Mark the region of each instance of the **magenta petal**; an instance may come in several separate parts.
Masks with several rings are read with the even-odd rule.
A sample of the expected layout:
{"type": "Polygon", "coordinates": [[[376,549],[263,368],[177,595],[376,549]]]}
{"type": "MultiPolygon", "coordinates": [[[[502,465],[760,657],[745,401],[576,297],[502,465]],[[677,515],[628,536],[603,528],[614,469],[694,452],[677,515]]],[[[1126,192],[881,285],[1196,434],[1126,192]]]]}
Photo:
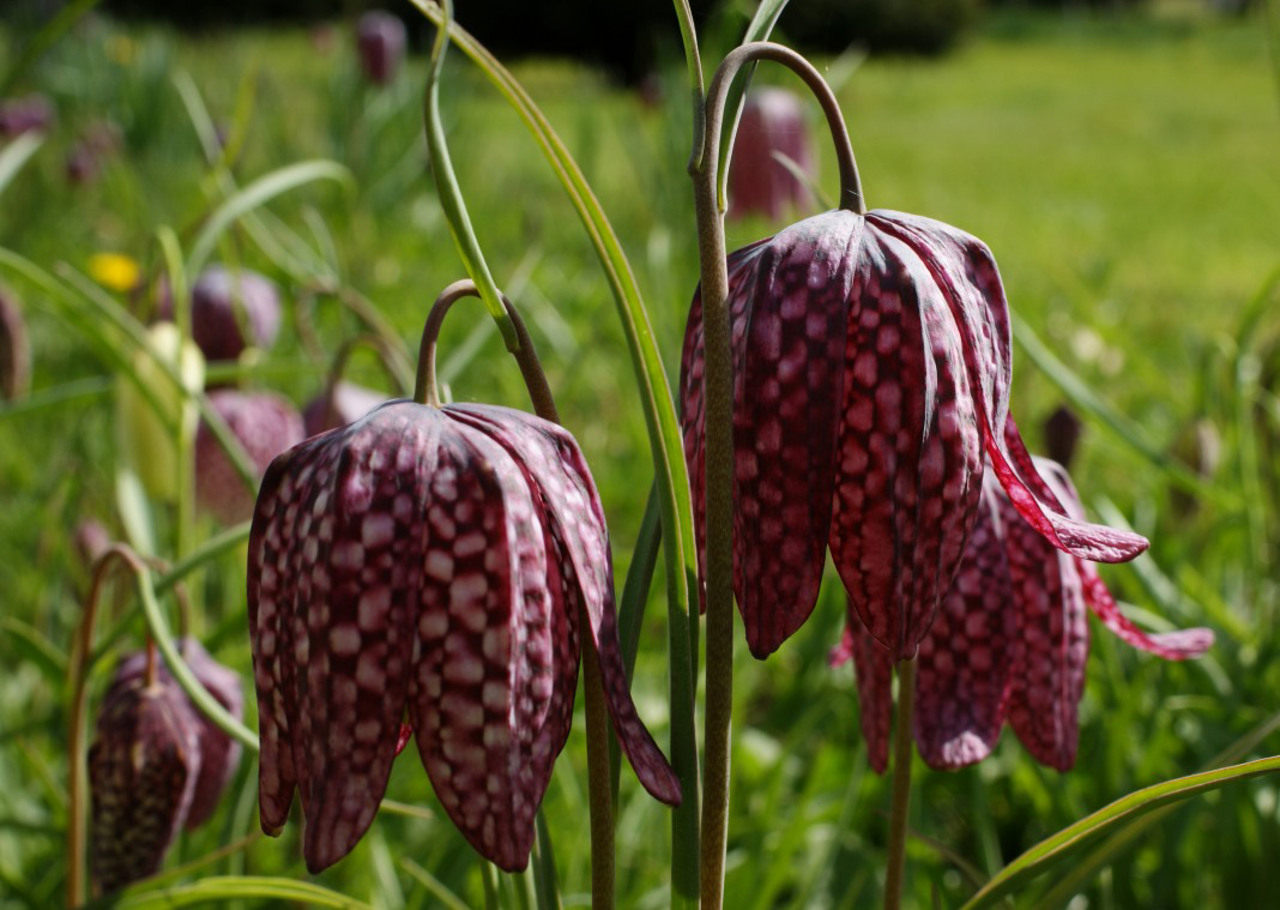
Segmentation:
{"type": "Polygon", "coordinates": [[[1147,548],[1147,542],[1140,536],[1066,517],[1056,511],[1054,502],[1041,502],[1034,491],[1038,481],[1021,476],[1016,465],[1025,453],[1019,438],[1012,455],[1005,437],[1011,357],[1010,352],[1008,307],[990,251],[979,240],[942,223],[914,216],[878,211],[867,217],[910,244],[924,259],[949,302],[963,338],[966,361],[970,375],[980,383],[981,394],[974,395],[985,447],[993,468],[1016,508],[1032,526],[1055,546],[1084,559],[1116,563],[1133,558],[1147,548]]]}
{"type": "Polygon", "coordinates": [[[277,837],[288,818],[298,780],[294,762],[291,720],[298,712],[292,679],[293,645],[290,619],[294,606],[289,553],[298,543],[280,533],[286,510],[277,494],[292,469],[293,451],[273,461],[262,482],[250,535],[247,572],[248,612],[259,720],[259,798],[260,822],[264,833],[277,837]]]}
{"type": "Polygon", "coordinates": [[[437,412],[451,424],[451,432],[440,440],[438,463],[429,477],[428,531],[421,555],[424,578],[417,631],[419,651],[409,695],[409,713],[420,755],[446,813],[478,851],[506,871],[525,868],[534,837],[534,816],[542,789],[532,759],[532,745],[546,712],[551,690],[545,544],[534,514],[531,492],[517,464],[494,440],[460,420],[450,411],[437,412]],[[541,623],[541,634],[525,625],[526,617],[541,623]]]}
{"type": "Polygon", "coordinates": [[[1013,640],[1017,632],[1011,579],[998,515],[1000,494],[998,483],[988,480],[960,571],[919,648],[915,701],[914,734],[922,757],[932,768],[953,769],[975,763],[989,755],[999,737],[1010,686],[1013,640]]]}
{"type": "Polygon", "coordinates": [[[508,446],[518,447],[529,476],[536,479],[549,520],[566,552],[561,571],[571,568],[583,597],[599,659],[605,695],[617,736],[642,784],[656,798],[673,806],[680,802],[680,787],[678,779],[636,712],[621,658],[614,598],[612,566],[606,525],[596,489],[575,440],[559,426],[531,415],[478,405],[458,405],[447,409],[459,419],[488,424],[485,431],[508,446]]]}
{"type": "Polygon", "coordinates": [[[887,770],[893,707],[892,676],[893,662],[889,651],[868,632],[851,603],[848,608],[847,626],[839,648],[832,655],[833,665],[853,657],[860,710],[860,726],[868,751],[868,761],[873,770],[882,774],[887,770]]]}
{"type": "Polygon", "coordinates": [[[756,658],[765,658],[802,625],[814,608],[821,580],[831,519],[837,432],[841,416],[839,389],[844,388],[845,343],[849,296],[864,220],[845,211],[806,220],[776,235],[755,258],[756,278],[741,287],[751,295],[742,363],[735,371],[734,440],[735,495],[733,529],[737,597],[750,649],[756,658]]]}
{"type": "Polygon", "coordinates": [[[1154,654],[1168,660],[1182,660],[1200,656],[1211,647],[1215,639],[1214,632],[1208,628],[1198,627],[1162,633],[1147,633],[1139,629],[1121,613],[1117,604],[1091,563],[1081,562],[1079,566],[1082,578],[1087,603],[1107,628],[1131,646],[1154,654]]]}
{"type": "Polygon", "coordinates": [[[907,245],[869,224],[864,234],[849,319],[843,399],[845,406],[840,432],[830,544],[833,560],[854,606],[870,633],[890,650],[894,660],[912,657],[958,567],[979,494],[982,463],[974,411],[954,320],[922,262],[907,245]]]}
{"type": "Polygon", "coordinates": [[[1030,753],[1040,762],[1065,772],[1074,764],[1078,735],[1078,706],[1082,694],[1089,639],[1085,602],[1077,559],[1056,549],[1020,518],[1011,505],[1002,502],[1001,510],[1018,622],[1014,653],[1014,675],[1008,710],[1008,721],[1030,753]]]}

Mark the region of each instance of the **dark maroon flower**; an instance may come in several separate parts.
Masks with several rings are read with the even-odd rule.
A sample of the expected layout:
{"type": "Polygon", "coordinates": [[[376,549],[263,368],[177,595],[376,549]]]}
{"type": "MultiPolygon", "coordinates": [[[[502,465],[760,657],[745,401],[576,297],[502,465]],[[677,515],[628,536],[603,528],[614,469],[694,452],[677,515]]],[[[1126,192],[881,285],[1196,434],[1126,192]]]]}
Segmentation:
{"type": "Polygon", "coordinates": [[[262,275],[246,269],[232,271],[220,266],[213,266],[202,273],[192,289],[191,310],[191,329],[193,338],[208,361],[231,360],[237,358],[248,344],[265,349],[272,345],[279,331],[281,314],[279,298],[274,284],[262,275]]]}
{"type": "Polygon", "coordinates": [[[19,98],[6,99],[0,102],[0,139],[13,138],[26,132],[47,132],[51,126],[54,118],[54,109],[48,98],[40,94],[34,94],[19,98]]]}
{"type": "Polygon", "coordinates": [[[340,380],[332,385],[306,405],[303,412],[304,427],[307,436],[313,436],[330,429],[334,429],[353,422],[388,400],[387,395],[356,384],[340,380]]]}
{"type": "Polygon", "coordinates": [[[4,289],[0,287],[0,399],[12,400],[24,397],[29,389],[31,367],[30,350],[25,323],[17,303],[4,289]]]}
{"type": "MultiPolygon", "coordinates": [[[[1144,633],[1122,614],[1092,563],[1057,550],[1019,515],[992,474],[986,474],[979,513],[958,574],[918,652],[917,681],[913,733],[923,759],[933,768],[957,768],[979,761],[992,751],[1006,719],[1034,758],[1063,772],[1074,764],[1077,740],[1077,709],[1084,685],[1084,664],[1089,647],[1086,606],[1113,632],[1132,646],[1174,661],[1201,655],[1213,642],[1213,632],[1203,628],[1156,634],[1144,633]]],[[[848,628],[832,662],[853,658],[871,766],[882,773],[887,765],[893,655],[870,635],[855,611],[850,610],[848,628]]],[[[1064,469],[1047,459],[1035,459],[1036,469],[1069,515],[1081,519],[1084,511],[1064,469]]]]}
{"type": "Polygon", "coordinates": [[[1079,441],[1083,427],[1081,420],[1070,407],[1061,404],[1043,423],[1043,433],[1047,457],[1061,465],[1065,469],[1070,469],[1079,441]]]}
{"type": "MultiPolygon", "coordinates": [[[[306,437],[301,417],[291,403],[277,395],[266,393],[247,394],[226,388],[209,393],[209,404],[226,422],[232,433],[239,441],[260,474],[265,471],[272,459],[306,437]]],[[[225,525],[247,520],[253,513],[255,497],[248,489],[208,425],[202,420],[196,433],[195,452],[197,502],[225,525]]]]}
{"type": "MultiPolygon", "coordinates": [[[[1028,476],[1029,459],[1015,429],[1005,438],[1011,368],[1009,313],[994,260],[982,241],[938,221],[883,210],[862,215],[843,210],[817,215],[732,254],[728,260],[734,384],[734,588],[753,655],[767,657],[806,620],[817,598],[827,546],[855,608],[870,632],[899,659],[913,657],[960,562],[980,496],[984,453],[1020,513],[1054,545],[1083,558],[1121,562],[1146,549],[1145,539],[1063,515],[1038,477],[1028,476]]],[[[702,307],[695,296],[686,333],[681,376],[682,418],[700,543],[705,540],[704,518],[702,307]]]]}
{"type": "MultiPolygon", "coordinates": [[[[184,819],[185,829],[192,830],[203,824],[211,817],[239,763],[243,747],[197,710],[163,664],[163,659],[157,655],[159,665],[157,670],[158,684],[170,690],[173,697],[187,706],[196,725],[199,742],[199,764],[191,802],[184,819]]],[[[181,654],[196,678],[235,719],[243,719],[243,694],[239,675],[215,661],[195,638],[185,637],[178,642],[181,654]]],[[[133,683],[146,675],[146,651],[139,651],[123,659],[117,669],[112,689],[133,683]]]]}
{"type": "Polygon", "coordinates": [[[735,218],[758,214],[775,220],[809,201],[808,193],[800,181],[775,155],[784,155],[804,171],[812,170],[813,155],[804,105],[800,97],[785,89],[768,87],[753,91],[748,95],[735,139],[729,174],[729,214],[735,218]]]}
{"type": "Polygon", "coordinates": [[[507,871],[526,866],[534,832],[534,816],[569,731],[580,655],[578,614],[584,607],[597,649],[614,728],[643,785],[665,803],[679,802],[679,783],[634,710],[620,657],[607,529],[594,485],[573,437],[555,425],[519,411],[471,404],[434,408],[397,399],[345,427],[308,440],[274,461],[262,483],[249,544],[248,598],[260,721],[260,808],[263,830],[275,835],[286,822],[296,786],[306,818],[304,856],[311,871],[322,870],[348,853],[370,825],[383,795],[406,711],[421,758],[446,813],[479,852],[507,871]]]}
{"type": "Polygon", "coordinates": [[[97,891],[108,894],[156,871],[188,813],[194,794],[200,758],[198,724],[176,687],[158,684],[150,687],[140,675],[114,686],[106,698],[96,724],[96,738],[87,758],[91,801],[91,872],[97,891]]]}
{"type": "Polygon", "coordinates": [[[406,44],[406,32],[402,21],[394,15],[379,9],[362,14],[357,23],[357,46],[362,71],[368,80],[378,85],[385,85],[391,82],[403,61],[406,44]]]}

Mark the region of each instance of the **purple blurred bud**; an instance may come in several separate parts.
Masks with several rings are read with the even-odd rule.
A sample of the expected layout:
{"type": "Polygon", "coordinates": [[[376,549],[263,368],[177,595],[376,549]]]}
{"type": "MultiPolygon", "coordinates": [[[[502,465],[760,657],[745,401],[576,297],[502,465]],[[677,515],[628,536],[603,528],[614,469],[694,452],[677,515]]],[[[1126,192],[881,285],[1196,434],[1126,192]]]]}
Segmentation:
{"type": "Polygon", "coordinates": [[[1065,469],[1070,468],[1082,431],[1082,422],[1068,406],[1062,404],[1044,421],[1043,432],[1046,453],[1049,459],[1058,463],[1065,469]]]}
{"type": "MultiPolygon", "coordinates": [[[[273,459],[305,438],[302,420],[293,405],[278,395],[266,393],[248,394],[229,389],[210,392],[209,403],[226,422],[249,456],[259,479],[273,459]]],[[[195,450],[197,502],[225,525],[249,519],[253,514],[256,492],[248,489],[207,424],[202,421],[197,432],[195,450]]]]}
{"type": "Polygon", "coordinates": [[[308,403],[303,412],[303,419],[306,436],[310,437],[325,431],[350,424],[387,401],[388,396],[374,390],[345,381],[340,381],[308,403]]]}
{"type": "Polygon", "coordinates": [[[25,396],[29,388],[31,366],[29,342],[22,314],[15,299],[0,288],[0,396],[5,400],[14,400],[25,396]]]}
{"type": "Polygon", "coordinates": [[[42,94],[33,94],[22,98],[10,99],[0,102],[0,139],[14,138],[26,132],[47,132],[54,121],[54,109],[49,100],[42,94]]]}
{"type": "Polygon", "coordinates": [[[734,146],[729,173],[729,213],[736,218],[759,214],[774,220],[783,217],[789,210],[807,204],[809,196],[799,180],[773,156],[780,152],[806,172],[813,170],[813,155],[803,101],[796,95],[784,89],[764,88],[750,93],[745,104],[734,146]]]}
{"type": "Polygon", "coordinates": [[[386,85],[392,81],[403,60],[406,44],[406,30],[399,18],[387,12],[374,10],[363,14],[357,22],[357,45],[362,71],[368,80],[378,85],[386,85]]]}
{"type": "Polygon", "coordinates": [[[248,344],[268,349],[278,335],[281,319],[279,298],[274,284],[258,273],[245,269],[233,272],[221,266],[212,266],[200,276],[192,290],[192,337],[209,361],[236,359],[248,344]]]}

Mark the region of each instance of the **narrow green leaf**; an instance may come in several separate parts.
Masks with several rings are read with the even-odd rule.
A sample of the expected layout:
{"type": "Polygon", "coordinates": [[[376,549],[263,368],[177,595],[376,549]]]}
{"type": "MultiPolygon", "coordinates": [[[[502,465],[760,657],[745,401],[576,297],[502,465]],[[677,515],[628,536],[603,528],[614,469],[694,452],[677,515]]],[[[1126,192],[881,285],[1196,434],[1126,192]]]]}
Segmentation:
{"type": "Polygon", "coordinates": [[[158,555],[154,523],[149,500],[141,479],[124,459],[118,459],[115,469],[115,494],[117,511],[124,531],[125,538],[133,549],[147,556],[158,555]]]}
{"type": "Polygon", "coordinates": [[[73,401],[103,397],[112,390],[112,380],[108,377],[100,376],[76,380],[58,385],[41,389],[20,400],[0,403],[0,421],[23,416],[73,401]]]}
{"type": "Polygon", "coordinates": [[[1239,507],[1239,499],[1220,487],[1207,482],[1147,439],[1140,429],[1092,390],[1079,376],[1057,357],[1026,323],[1015,314],[1011,314],[1014,338],[1033,363],[1083,411],[1091,415],[1114,432],[1120,439],[1145,458],[1173,484],[1226,508],[1239,507]]]}
{"type": "Polygon", "coordinates": [[[0,632],[6,635],[19,655],[35,666],[41,671],[50,685],[57,688],[62,686],[67,676],[68,657],[36,628],[13,616],[2,616],[0,620],[0,632]]]}
{"type": "Polygon", "coordinates": [[[1129,820],[1143,816],[1161,807],[1228,784],[1280,770],[1280,754],[1254,761],[1165,781],[1134,792],[1076,822],[1027,851],[998,873],[963,906],[962,910],[973,910],[989,906],[1051,868],[1072,850],[1098,837],[1112,832],[1129,820]]]}
{"type": "Polygon", "coordinates": [[[411,859],[401,857],[399,864],[407,873],[425,887],[430,894],[447,910],[470,910],[469,905],[450,890],[432,874],[411,859]]]}
{"type": "MultiPolygon", "coordinates": [[[[724,122],[722,126],[720,144],[717,154],[718,203],[723,212],[727,204],[727,179],[730,157],[741,117],[745,95],[755,68],[754,64],[744,67],[741,74],[733,82],[726,97],[724,122]]],[[[789,0],[762,0],[743,37],[742,44],[768,40],[789,0]]]]}
{"type": "Polygon", "coordinates": [[[258,898],[295,901],[314,906],[340,908],[348,910],[372,910],[370,905],[317,885],[285,878],[258,876],[214,876],[190,883],[152,890],[137,894],[131,894],[114,903],[119,910],[166,910],[175,907],[214,903],[243,898],[258,898]]]}
{"type": "Polygon", "coordinates": [[[186,575],[245,543],[248,539],[251,528],[251,521],[247,521],[227,529],[205,541],[181,560],[169,567],[168,571],[155,581],[154,590],[156,595],[160,596],[167,592],[186,575]]]}
{"type": "Polygon", "coordinates": [[[351,187],[353,178],[344,166],[330,160],[311,160],[286,166],[261,177],[230,196],[209,218],[193,244],[187,263],[187,273],[198,274],[210,255],[219,237],[235,221],[285,192],[322,180],[331,180],[351,187]]]}
{"type": "Polygon", "coordinates": [[[27,132],[10,141],[0,152],[0,194],[2,194],[12,180],[43,143],[45,137],[33,132],[27,132]]]}

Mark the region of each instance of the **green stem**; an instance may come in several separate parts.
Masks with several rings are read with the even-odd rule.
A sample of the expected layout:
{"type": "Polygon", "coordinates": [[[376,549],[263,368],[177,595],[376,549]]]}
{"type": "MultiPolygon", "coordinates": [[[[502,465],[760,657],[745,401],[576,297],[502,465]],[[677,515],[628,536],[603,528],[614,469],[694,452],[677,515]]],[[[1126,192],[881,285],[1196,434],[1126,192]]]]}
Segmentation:
{"type": "Polygon", "coordinates": [[[680,29],[686,60],[693,110],[693,142],[688,167],[690,173],[700,168],[705,150],[705,109],[704,80],[696,30],[691,9],[688,0],[672,0],[680,29]]]}
{"type": "Polygon", "coordinates": [[[916,663],[914,658],[897,663],[899,685],[895,721],[890,822],[884,903],[885,910],[897,910],[901,905],[904,877],[907,834],[907,817],[909,808],[913,751],[912,728],[913,724],[916,663]]]}
{"type": "Polygon", "coordinates": [[[480,296],[494,319],[508,349],[514,353],[518,350],[519,344],[515,330],[501,301],[497,286],[485,260],[472,226],[450,157],[440,116],[439,83],[448,42],[449,27],[453,18],[452,0],[442,0],[443,22],[437,31],[426,85],[424,115],[432,173],[450,229],[466,269],[478,286],[480,296]]]}

